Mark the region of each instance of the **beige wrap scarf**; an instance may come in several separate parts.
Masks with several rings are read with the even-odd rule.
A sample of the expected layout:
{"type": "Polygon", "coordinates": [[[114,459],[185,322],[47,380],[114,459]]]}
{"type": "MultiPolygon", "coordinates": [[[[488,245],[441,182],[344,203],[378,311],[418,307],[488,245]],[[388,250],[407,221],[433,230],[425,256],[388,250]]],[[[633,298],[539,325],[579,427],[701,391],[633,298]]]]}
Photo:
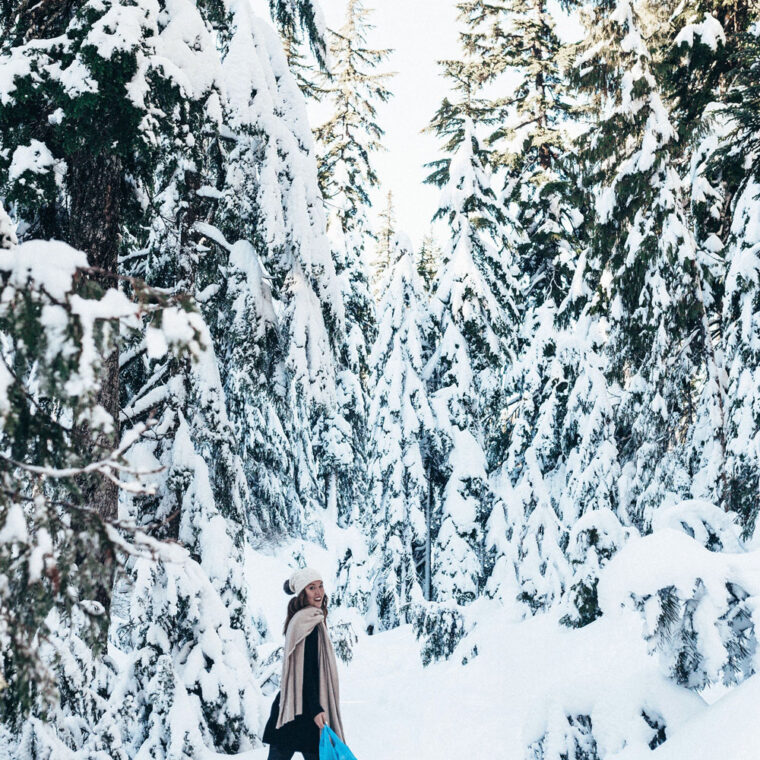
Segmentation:
{"type": "Polygon", "coordinates": [[[280,706],[276,729],[293,720],[295,716],[303,713],[303,684],[305,639],[318,625],[319,693],[320,704],[327,714],[326,724],[345,742],[339,707],[339,693],[337,664],[322,610],[309,605],[295,613],[289,622],[286,634],[281,685],[280,706]]]}

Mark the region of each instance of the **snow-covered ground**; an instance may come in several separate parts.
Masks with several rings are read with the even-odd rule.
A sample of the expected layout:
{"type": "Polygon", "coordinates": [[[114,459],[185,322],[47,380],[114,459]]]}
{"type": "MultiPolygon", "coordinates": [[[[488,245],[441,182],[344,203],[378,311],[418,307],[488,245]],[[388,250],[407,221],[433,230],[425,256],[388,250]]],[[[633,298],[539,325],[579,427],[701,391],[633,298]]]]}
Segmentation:
{"type": "MultiPolygon", "coordinates": [[[[641,617],[624,607],[579,630],[563,628],[551,614],[522,621],[514,612],[481,599],[470,609],[470,618],[479,624],[465,637],[450,660],[423,667],[411,625],[371,636],[360,633],[351,664],[339,663],[342,707],[347,742],[359,760],[479,758],[486,760],[525,760],[527,746],[548,734],[546,750],[562,753],[569,715],[590,715],[600,756],[608,760],[754,760],[760,756],[760,721],[755,720],[760,701],[760,679],[757,675],[708,706],[702,698],[666,680],[642,638],[641,617]],[[642,711],[666,724],[667,740],[653,752],[648,746],[656,731],[642,718],[642,711]]],[[[277,646],[287,600],[281,585],[289,570],[286,559],[300,552],[307,563],[323,569],[327,587],[335,570],[333,555],[312,544],[302,543],[279,547],[269,556],[258,553],[249,555],[248,580],[277,646]]],[[[238,755],[239,760],[266,760],[268,747],[238,755]]],[[[267,716],[271,695],[264,704],[262,726],[267,716]]],[[[207,760],[223,757],[211,754],[207,760]]]]}
{"type": "MultiPolygon", "coordinates": [[[[598,737],[602,735],[612,751],[626,735],[631,736],[631,726],[648,694],[669,707],[668,722],[681,723],[700,712],[701,700],[678,692],[661,677],[638,636],[633,617],[629,629],[614,630],[605,622],[596,623],[580,631],[564,631],[548,615],[521,623],[510,620],[508,615],[494,613],[482,619],[475,635],[464,641],[451,660],[422,668],[410,626],[360,640],[355,659],[344,676],[344,710],[349,742],[359,759],[390,760],[401,757],[428,759],[465,757],[480,758],[524,758],[526,747],[567,713],[591,713],[598,737]],[[476,645],[479,654],[465,667],[457,657],[476,645]]],[[[642,722],[640,734],[648,734],[642,722]]]]}
{"type": "Polygon", "coordinates": [[[620,754],[619,760],[725,760],[756,760],[760,755],[760,721],[757,716],[760,709],[760,675],[755,675],[725,695],[711,706],[680,726],[671,738],[654,752],[648,754],[638,751],[620,754]]]}

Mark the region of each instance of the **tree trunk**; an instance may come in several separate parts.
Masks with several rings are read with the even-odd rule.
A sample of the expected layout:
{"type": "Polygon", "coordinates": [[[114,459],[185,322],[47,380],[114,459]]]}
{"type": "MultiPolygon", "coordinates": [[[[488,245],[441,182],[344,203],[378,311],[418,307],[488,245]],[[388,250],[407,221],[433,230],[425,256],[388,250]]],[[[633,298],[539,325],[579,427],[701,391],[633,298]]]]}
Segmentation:
{"type": "MultiPolygon", "coordinates": [[[[69,243],[74,247],[87,253],[89,265],[102,271],[91,278],[104,289],[117,286],[118,258],[122,204],[122,161],[114,155],[80,155],[69,163],[69,191],[71,200],[69,212],[69,243]]],[[[118,446],[119,438],[119,361],[118,350],[114,350],[105,360],[101,386],[96,400],[113,419],[113,430],[109,433],[92,432],[86,426],[82,431],[82,442],[91,458],[100,458],[118,446]]],[[[116,519],[118,508],[118,486],[102,477],[87,480],[84,486],[85,502],[105,520],[116,519]]]]}
{"type": "MultiPolygon", "coordinates": [[[[100,270],[89,279],[104,289],[118,286],[118,256],[122,210],[122,162],[117,156],[80,154],[69,161],[68,186],[70,199],[68,241],[74,247],[86,253],[90,266],[100,270]]],[[[92,461],[105,457],[118,446],[120,436],[119,415],[119,354],[117,348],[105,359],[97,401],[114,421],[110,432],[92,431],[86,423],[78,429],[76,434],[87,460],[92,461]]],[[[82,479],[80,486],[84,505],[96,511],[103,520],[112,521],[117,518],[119,493],[118,484],[96,474],[82,479]]],[[[115,567],[115,559],[110,542],[101,533],[102,546],[93,546],[92,550],[103,564],[103,573],[94,591],[95,598],[109,615],[115,567]]]]}

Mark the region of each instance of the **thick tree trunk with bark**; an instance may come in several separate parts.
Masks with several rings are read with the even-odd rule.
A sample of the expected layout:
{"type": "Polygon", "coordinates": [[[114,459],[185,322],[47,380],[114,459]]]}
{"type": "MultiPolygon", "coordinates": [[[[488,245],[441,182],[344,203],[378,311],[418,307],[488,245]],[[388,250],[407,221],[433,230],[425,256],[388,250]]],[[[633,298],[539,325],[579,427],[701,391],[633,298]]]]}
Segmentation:
{"type": "MultiPolygon", "coordinates": [[[[104,289],[117,286],[118,260],[122,204],[122,167],[120,158],[112,155],[80,155],[71,162],[69,172],[70,209],[69,240],[70,244],[86,253],[91,267],[102,271],[92,278],[104,289]]],[[[95,457],[102,456],[117,447],[119,439],[119,362],[118,351],[114,351],[106,360],[98,402],[113,419],[113,430],[109,433],[94,432],[87,429],[83,430],[83,442],[95,457]]],[[[101,477],[85,483],[86,502],[105,519],[112,520],[117,517],[118,489],[116,484],[101,477]]]]}
{"type": "MultiPolygon", "coordinates": [[[[99,271],[91,279],[104,289],[118,286],[118,256],[122,218],[122,162],[116,155],[80,155],[69,163],[68,179],[70,200],[68,242],[86,253],[90,266],[99,271]]],[[[106,456],[119,445],[119,350],[114,350],[105,360],[101,385],[97,400],[114,422],[111,431],[93,431],[85,424],[76,433],[90,461],[106,456]]],[[[117,519],[119,491],[117,484],[99,475],[83,479],[81,485],[84,504],[95,511],[105,520],[111,521],[117,519]]],[[[112,590],[115,559],[110,545],[91,548],[101,556],[104,572],[95,594],[96,600],[102,604],[108,615],[112,590]]]]}

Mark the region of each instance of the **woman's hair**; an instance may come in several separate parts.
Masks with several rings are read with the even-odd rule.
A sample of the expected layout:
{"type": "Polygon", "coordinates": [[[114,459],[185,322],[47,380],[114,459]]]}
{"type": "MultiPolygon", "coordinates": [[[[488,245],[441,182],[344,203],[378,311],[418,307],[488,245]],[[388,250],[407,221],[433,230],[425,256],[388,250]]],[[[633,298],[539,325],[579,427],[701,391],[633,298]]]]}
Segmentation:
{"type": "MultiPolygon", "coordinates": [[[[299,610],[309,606],[307,598],[306,588],[301,593],[291,599],[288,604],[286,617],[283,630],[284,635],[292,618],[299,610]]],[[[328,595],[324,594],[322,600],[321,609],[326,620],[328,615],[328,595]]],[[[287,580],[284,585],[286,593],[293,593],[288,591],[287,580]]]]}

